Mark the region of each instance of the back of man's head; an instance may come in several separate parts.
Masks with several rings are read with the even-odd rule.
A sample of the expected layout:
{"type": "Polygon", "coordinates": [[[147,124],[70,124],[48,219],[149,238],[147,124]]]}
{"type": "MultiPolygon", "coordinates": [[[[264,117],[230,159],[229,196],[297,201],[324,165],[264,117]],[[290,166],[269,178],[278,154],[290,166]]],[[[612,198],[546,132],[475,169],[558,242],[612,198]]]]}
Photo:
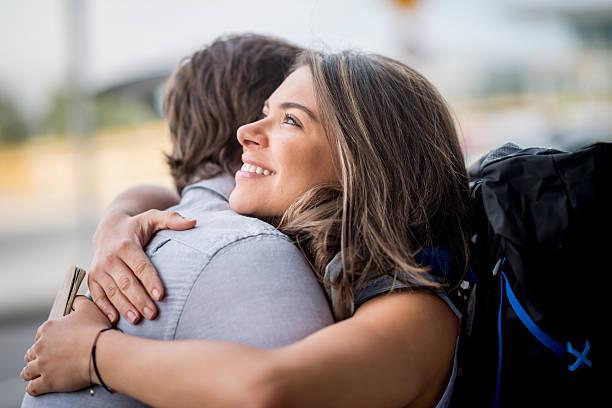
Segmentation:
{"type": "Polygon", "coordinates": [[[263,103],[285,78],[301,48],[275,38],[251,34],[222,37],[182,61],[168,81],[164,98],[164,111],[170,129],[172,144],[172,153],[166,157],[179,194],[186,185],[226,172],[233,175],[240,165],[241,148],[236,138],[236,130],[242,125],[256,120],[260,116],[263,103]]]}

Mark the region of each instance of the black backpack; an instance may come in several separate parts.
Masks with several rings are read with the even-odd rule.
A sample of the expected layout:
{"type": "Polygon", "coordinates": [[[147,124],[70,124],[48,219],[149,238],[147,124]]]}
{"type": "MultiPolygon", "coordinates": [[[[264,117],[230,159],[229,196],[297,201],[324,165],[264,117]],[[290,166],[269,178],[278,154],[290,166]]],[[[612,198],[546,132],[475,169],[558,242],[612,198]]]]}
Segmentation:
{"type": "Polygon", "coordinates": [[[606,386],[602,386],[610,341],[602,336],[610,321],[606,300],[612,267],[608,257],[612,254],[612,143],[599,143],[574,152],[535,148],[521,150],[515,145],[507,144],[485,156],[470,171],[471,183],[470,226],[472,230],[471,268],[457,295],[465,302],[458,356],[458,370],[452,406],[487,407],[563,406],[586,407],[603,405],[606,386]]]}

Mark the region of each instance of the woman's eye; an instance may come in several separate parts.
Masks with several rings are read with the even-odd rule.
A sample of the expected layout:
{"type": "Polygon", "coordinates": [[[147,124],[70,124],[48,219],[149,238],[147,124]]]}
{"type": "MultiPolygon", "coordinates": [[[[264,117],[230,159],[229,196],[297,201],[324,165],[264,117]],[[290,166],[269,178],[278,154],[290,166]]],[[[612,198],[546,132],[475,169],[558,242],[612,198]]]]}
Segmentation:
{"type": "Polygon", "coordinates": [[[293,126],[300,127],[301,127],[299,123],[293,115],[289,114],[285,114],[283,120],[283,122],[293,126]]]}

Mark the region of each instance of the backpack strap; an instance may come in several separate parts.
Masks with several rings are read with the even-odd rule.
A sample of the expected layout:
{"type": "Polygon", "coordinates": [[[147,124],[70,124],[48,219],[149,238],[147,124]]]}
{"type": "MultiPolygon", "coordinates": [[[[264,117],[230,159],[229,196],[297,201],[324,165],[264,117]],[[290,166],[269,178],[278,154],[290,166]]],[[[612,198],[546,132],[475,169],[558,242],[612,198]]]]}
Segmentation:
{"type": "Polygon", "coordinates": [[[565,349],[555,340],[538,327],[525,310],[515,295],[503,271],[500,271],[500,277],[505,290],[506,296],[514,312],[523,324],[536,338],[539,341],[551,351],[561,358],[565,358],[565,349]]]}
{"type": "Polygon", "coordinates": [[[583,351],[579,352],[572,346],[570,341],[566,342],[566,347],[564,347],[538,327],[522,306],[515,295],[504,273],[500,271],[502,282],[505,288],[506,296],[514,312],[524,325],[536,338],[540,342],[559,357],[565,359],[570,354],[577,358],[575,362],[567,367],[569,371],[574,371],[584,364],[585,366],[592,367],[592,362],[586,357],[590,349],[588,338],[583,346],[583,351]]]}
{"type": "Polygon", "coordinates": [[[570,354],[577,358],[573,364],[568,365],[568,370],[573,372],[583,365],[588,367],[592,367],[592,362],[586,357],[590,349],[588,338],[583,346],[583,351],[578,351],[572,346],[570,341],[567,341],[565,348],[559,343],[537,326],[528,314],[517,298],[509,283],[505,274],[501,269],[506,259],[504,258],[498,261],[493,271],[493,275],[498,275],[501,281],[500,290],[500,302],[497,325],[498,335],[498,368],[496,388],[494,398],[493,407],[498,407],[502,359],[502,307],[504,298],[507,298],[510,305],[516,315],[523,324],[533,335],[538,341],[562,359],[566,359],[570,354]]]}

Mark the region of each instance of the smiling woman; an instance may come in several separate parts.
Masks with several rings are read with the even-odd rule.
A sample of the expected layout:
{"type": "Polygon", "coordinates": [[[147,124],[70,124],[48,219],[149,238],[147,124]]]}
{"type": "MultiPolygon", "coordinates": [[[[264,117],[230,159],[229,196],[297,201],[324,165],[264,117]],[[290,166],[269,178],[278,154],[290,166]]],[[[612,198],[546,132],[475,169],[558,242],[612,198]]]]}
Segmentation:
{"type": "Polygon", "coordinates": [[[467,177],[453,122],[444,101],[427,79],[405,65],[383,57],[348,52],[328,55],[307,52],[264,105],[262,118],[239,129],[238,139],[243,149],[243,166],[235,175],[236,185],[229,202],[235,211],[268,219],[279,218],[279,229],[294,238],[327,291],[337,323],[285,347],[269,350],[221,341],[152,341],[109,330],[97,338],[97,372],[87,368],[92,339],[110,324],[92,303],[81,299],[67,318],[44,325],[39,331],[36,345],[28,351],[24,379],[34,379],[29,389],[32,394],[73,389],[91,379],[155,406],[288,406],[321,407],[448,406],[456,373],[455,354],[460,315],[445,294],[455,286],[466,269],[467,239],[463,225],[467,199],[467,177]],[[445,274],[417,261],[420,250],[438,246],[448,247],[453,258],[453,272],[445,274]],[[60,375],[66,367],[77,367],[67,376],[60,375]],[[63,378],[55,383],[45,378],[63,378]]]}

